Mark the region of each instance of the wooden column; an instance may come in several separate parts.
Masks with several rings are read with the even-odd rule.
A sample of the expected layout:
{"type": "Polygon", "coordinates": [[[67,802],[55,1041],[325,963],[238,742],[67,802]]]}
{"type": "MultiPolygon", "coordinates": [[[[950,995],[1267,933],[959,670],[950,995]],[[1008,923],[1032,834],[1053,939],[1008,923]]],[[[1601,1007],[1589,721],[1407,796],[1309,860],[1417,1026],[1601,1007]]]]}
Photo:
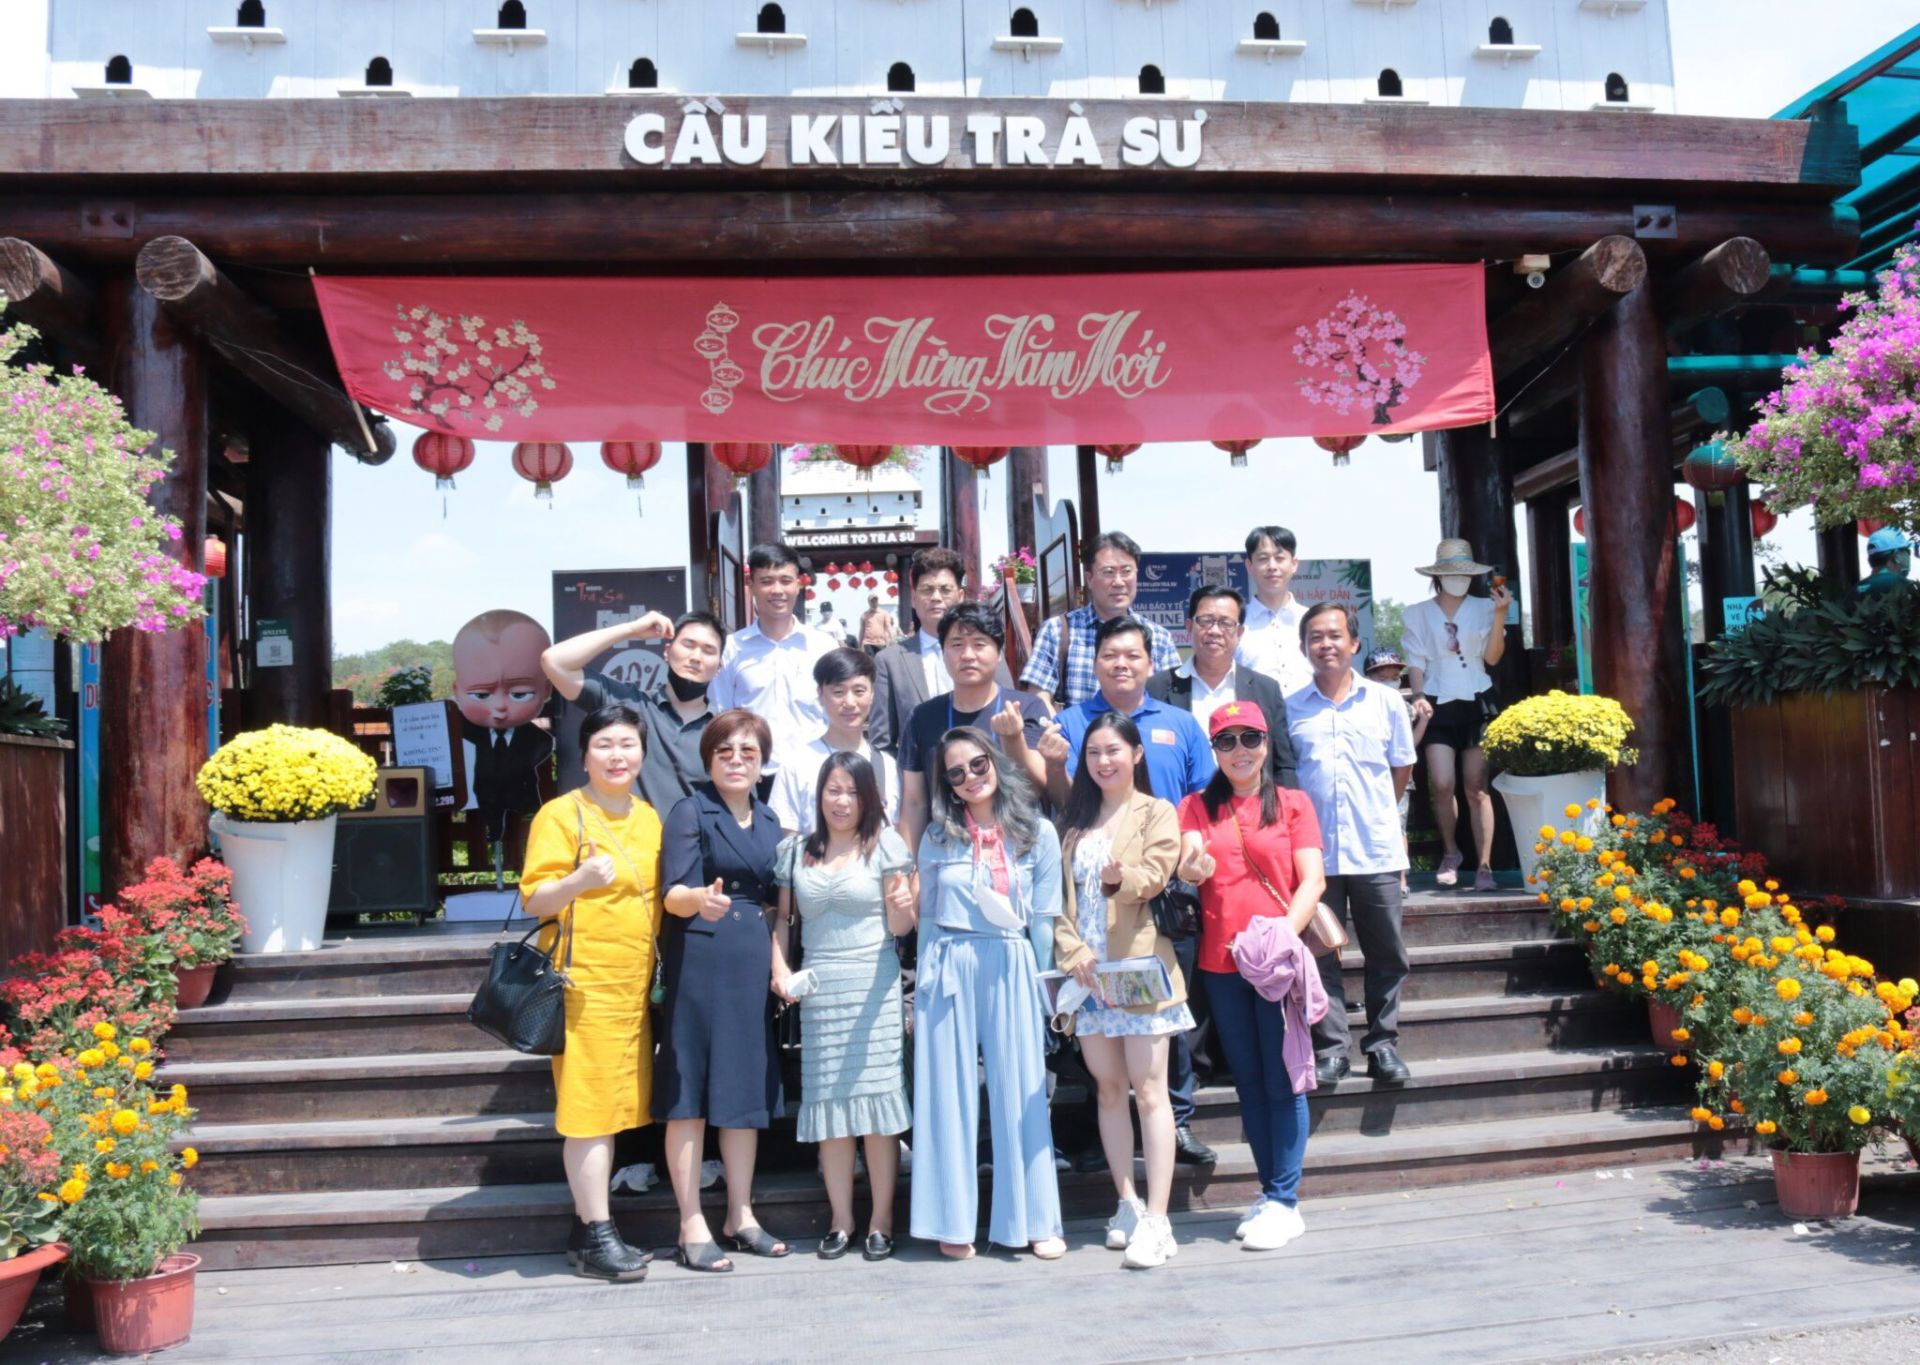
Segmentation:
{"type": "Polygon", "coordinates": [[[1506,652],[1492,676],[1504,700],[1527,694],[1530,678],[1524,649],[1519,607],[1522,590],[1512,484],[1501,443],[1491,438],[1483,424],[1437,432],[1435,444],[1440,491],[1442,536],[1468,539],[1476,556],[1506,578],[1516,603],[1508,616],[1506,652]]]}
{"type": "Polygon", "coordinates": [[[1862,578],[1862,553],[1856,526],[1852,523],[1817,532],[1816,550],[1819,571],[1831,589],[1850,592],[1862,578]]]}
{"type": "MultiPolygon", "coordinates": [[[[964,562],[969,593],[979,592],[985,585],[981,541],[978,485],[979,471],[971,464],[954,456],[949,448],[940,449],[942,504],[942,543],[960,554],[964,562]]],[[[901,568],[901,611],[903,623],[906,618],[908,593],[904,563],[901,568]]]]}
{"type": "Polygon", "coordinates": [[[246,468],[247,552],[245,559],[245,585],[256,634],[262,621],[285,621],[294,650],[291,665],[260,668],[251,640],[244,642],[247,722],[252,727],[281,723],[325,728],[330,716],[331,652],[330,552],[331,446],[326,436],[295,420],[281,419],[251,432],[251,456],[246,468]]]}
{"type": "Polygon", "coordinates": [[[1049,500],[1047,446],[1012,447],[1006,462],[1008,485],[1007,490],[1009,551],[1025,546],[1037,553],[1034,496],[1049,500]]]}
{"type": "Polygon", "coordinates": [[[1570,560],[1570,498],[1563,488],[1541,494],[1526,503],[1531,554],[1530,609],[1536,645],[1543,648],[1571,647],[1575,641],[1570,560]]]}
{"type": "Polygon", "coordinates": [[[1077,502],[1081,545],[1075,550],[1084,557],[1084,547],[1093,544],[1103,532],[1100,511],[1098,474],[1100,457],[1093,446],[1081,445],[1076,448],[1077,502]]]}
{"type": "MultiPolygon", "coordinates": [[[[1711,642],[1725,634],[1723,602],[1729,596],[1751,596],[1755,590],[1750,501],[1745,483],[1724,492],[1695,492],[1705,636],[1711,642]]],[[[1737,804],[1735,800],[1732,719],[1727,707],[1705,707],[1700,713],[1703,784],[1700,817],[1714,822],[1728,837],[1737,837],[1737,804]]]]}
{"type": "Polygon", "coordinates": [[[747,482],[748,544],[772,543],[782,539],[780,510],[782,465],[785,461],[781,448],[776,446],[774,456],[765,467],[749,476],[747,482]]]}
{"type": "Polygon", "coordinates": [[[1620,701],[1634,721],[1639,763],[1611,774],[1608,791],[1616,807],[1642,812],[1667,795],[1692,808],[1692,770],[1684,637],[1673,529],[1673,477],[1663,331],[1650,289],[1643,285],[1595,322],[1582,343],[1579,398],[1580,482],[1590,556],[1590,602],[1593,675],[1596,691],[1620,701]]]}
{"type": "MultiPolygon", "coordinates": [[[[101,696],[102,888],[109,897],[138,879],[149,860],[164,854],[184,863],[208,847],[207,813],[193,782],[209,748],[205,632],[197,622],[161,634],[122,630],[107,638],[103,652],[101,696]]],[[[170,473],[149,490],[148,499],[159,512],[179,519],[183,537],[169,548],[184,564],[201,569],[206,520],[207,362],[202,344],[128,275],[120,275],[104,290],[103,312],[107,330],[110,384],[136,425],[157,434],[157,444],[174,455],[170,473]]]]}

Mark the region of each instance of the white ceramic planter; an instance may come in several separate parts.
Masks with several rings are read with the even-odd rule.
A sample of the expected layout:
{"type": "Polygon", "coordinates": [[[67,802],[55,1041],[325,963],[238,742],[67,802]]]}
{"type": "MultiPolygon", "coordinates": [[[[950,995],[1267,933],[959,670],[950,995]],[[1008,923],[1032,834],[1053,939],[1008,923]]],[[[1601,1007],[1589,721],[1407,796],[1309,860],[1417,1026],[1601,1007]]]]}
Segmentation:
{"type": "Polygon", "coordinates": [[[260,823],[237,821],[215,811],[209,825],[219,842],[220,856],[233,872],[233,895],[248,924],[239,946],[244,953],[272,953],[314,950],[321,947],[332,878],[336,817],[294,823],[260,823]]]}
{"type": "Polygon", "coordinates": [[[1541,826],[1551,826],[1558,830],[1572,828],[1589,835],[1597,834],[1605,822],[1605,772],[1596,770],[1547,776],[1518,776],[1501,773],[1492,778],[1491,786],[1499,792],[1510,816],[1522,875],[1531,875],[1538,857],[1534,852],[1541,826]],[[1582,816],[1570,822],[1564,812],[1568,805],[1581,806],[1582,816]],[[1601,805],[1589,809],[1586,803],[1597,798],[1601,805]]]}

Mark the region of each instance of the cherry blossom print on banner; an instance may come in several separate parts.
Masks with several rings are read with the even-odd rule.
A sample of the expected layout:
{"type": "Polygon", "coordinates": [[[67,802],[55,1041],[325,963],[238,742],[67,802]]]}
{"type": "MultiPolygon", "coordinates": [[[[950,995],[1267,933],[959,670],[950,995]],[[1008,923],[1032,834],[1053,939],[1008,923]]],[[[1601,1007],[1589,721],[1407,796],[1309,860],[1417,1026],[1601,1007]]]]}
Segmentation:
{"type": "Polygon", "coordinates": [[[335,357],[353,397],[402,421],[451,434],[514,441],[674,440],[920,444],[1108,444],[1304,435],[1344,436],[1454,427],[1487,421],[1495,411],[1479,265],[1389,265],[1306,269],[1067,275],[1056,277],[581,279],[321,277],[315,283],[335,357]]]}

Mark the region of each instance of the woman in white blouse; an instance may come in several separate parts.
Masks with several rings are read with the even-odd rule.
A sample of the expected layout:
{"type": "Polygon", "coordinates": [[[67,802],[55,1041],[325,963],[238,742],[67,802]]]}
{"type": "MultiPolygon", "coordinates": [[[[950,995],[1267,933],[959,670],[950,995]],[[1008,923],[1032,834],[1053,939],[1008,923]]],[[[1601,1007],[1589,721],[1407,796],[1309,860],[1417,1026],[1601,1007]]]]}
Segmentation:
{"type": "Polygon", "coordinates": [[[1457,837],[1457,792],[1464,786],[1477,856],[1476,892],[1496,890],[1490,863],[1495,818],[1481,741],[1494,693],[1489,670],[1504,656],[1506,622],[1512,599],[1501,579],[1496,579],[1489,598],[1470,596],[1474,578],[1493,569],[1475,561],[1469,541],[1448,538],[1438,544],[1434,563],[1415,570],[1433,580],[1435,597],[1406,608],[1402,641],[1414,697],[1427,697],[1434,710],[1423,739],[1430,800],[1444,852],[1435,877],[1441,886],[1455,886],[1463,860],[1457,837]]]}

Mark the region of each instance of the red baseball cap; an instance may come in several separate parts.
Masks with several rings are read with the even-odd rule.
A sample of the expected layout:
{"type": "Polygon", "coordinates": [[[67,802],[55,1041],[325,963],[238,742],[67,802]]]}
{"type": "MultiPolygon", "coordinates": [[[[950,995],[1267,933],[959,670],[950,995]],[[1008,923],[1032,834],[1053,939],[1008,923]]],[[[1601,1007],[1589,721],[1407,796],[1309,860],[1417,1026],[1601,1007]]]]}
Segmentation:
{"type": "Polygon", "coordinates": [[[1209,738],[1217,737],[1224,730],[1236,728],[1247,728],[1269,734],[1270,729],[1263,709],[1254,703],[1234,701],[1214,709],[1209,722],[1209,738]]]}

